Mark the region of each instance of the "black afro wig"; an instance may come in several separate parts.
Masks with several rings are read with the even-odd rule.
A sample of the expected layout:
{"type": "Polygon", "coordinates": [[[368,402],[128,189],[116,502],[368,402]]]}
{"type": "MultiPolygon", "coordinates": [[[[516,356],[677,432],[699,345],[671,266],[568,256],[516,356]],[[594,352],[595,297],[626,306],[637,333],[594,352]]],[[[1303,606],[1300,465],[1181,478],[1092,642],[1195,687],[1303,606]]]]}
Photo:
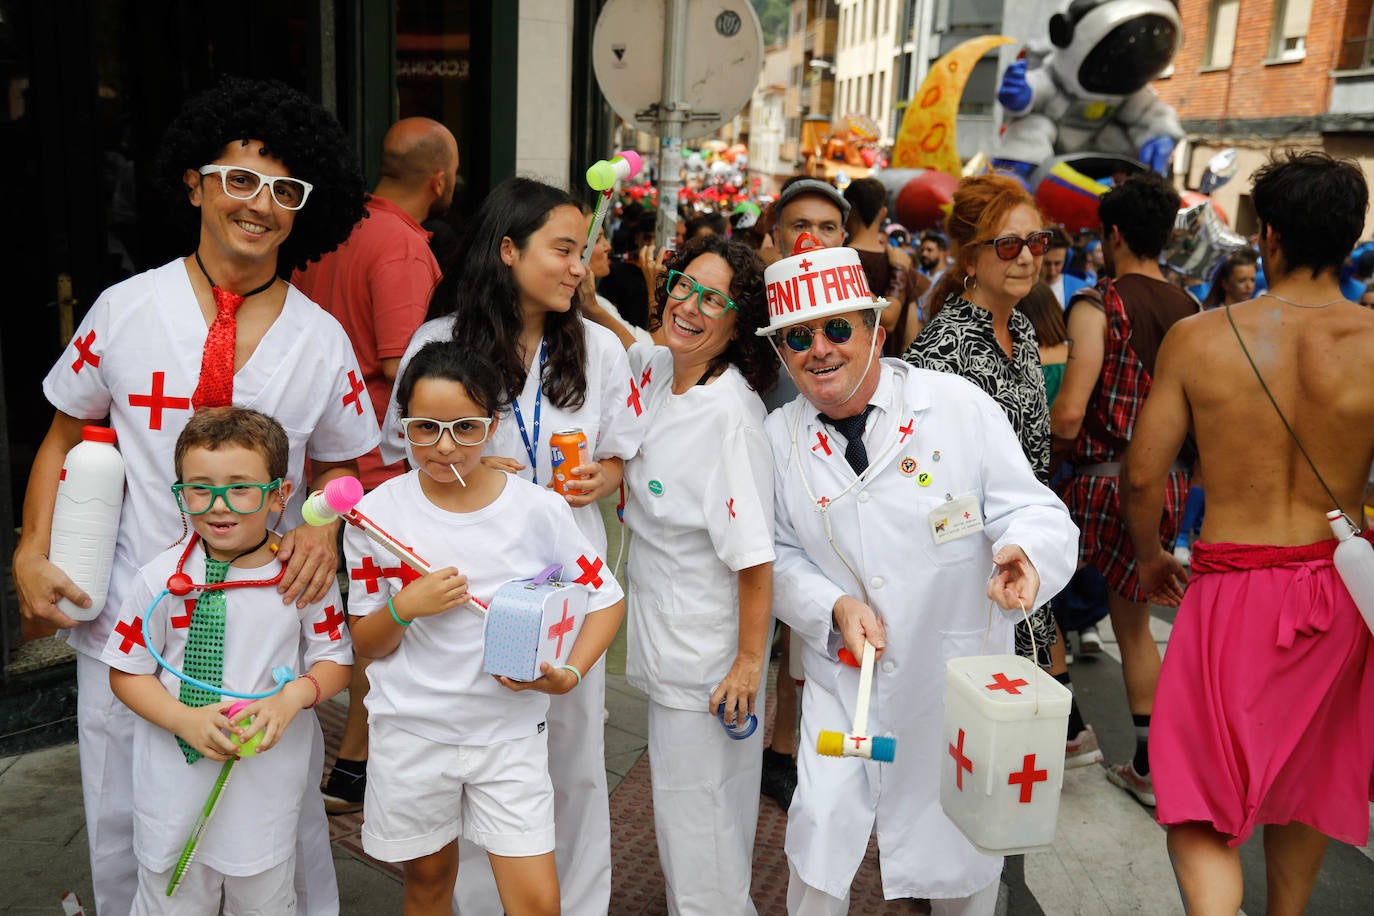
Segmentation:
{"type": "Polygon", "coordinates": [[[155,165],[158,184],[172,197],[175,218],[193,232],[199,223],[199,210],[189,205],[184,177],[186,169],[197,169],[219,157],[227,145],[235,141],[260,140],[266,154],[281,160],[293,175],[314,185],[306,205],[297,213],[292,231],[280,249],[278,265],[281,274],[301,267],[338,247],[365,215],[366,190],[357,157],[336,118],[302,93],[280,82],[227,77],[216,87],[190,100],[165,132],[155,165]]]}

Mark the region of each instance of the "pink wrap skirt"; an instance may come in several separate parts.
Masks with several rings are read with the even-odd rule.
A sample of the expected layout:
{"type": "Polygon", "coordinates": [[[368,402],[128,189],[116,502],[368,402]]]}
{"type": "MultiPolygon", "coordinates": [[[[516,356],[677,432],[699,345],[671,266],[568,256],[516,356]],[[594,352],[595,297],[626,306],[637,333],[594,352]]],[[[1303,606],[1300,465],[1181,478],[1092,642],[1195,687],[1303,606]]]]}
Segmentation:
{"type": "Polygon", "coordinates": [[[1160,823],[1207,822],[1239,846],[1257,825],[1302,822],[1339,841],[1362,847],[1369,838],[1369,802],[1374,799],[1374,639],[1330,561],[1336,540],[1294,547],[1196,543],[1193,547],[1190,580],[1168,644],[1155,699],[1150,738],[1150,759],[1160,823]]]}

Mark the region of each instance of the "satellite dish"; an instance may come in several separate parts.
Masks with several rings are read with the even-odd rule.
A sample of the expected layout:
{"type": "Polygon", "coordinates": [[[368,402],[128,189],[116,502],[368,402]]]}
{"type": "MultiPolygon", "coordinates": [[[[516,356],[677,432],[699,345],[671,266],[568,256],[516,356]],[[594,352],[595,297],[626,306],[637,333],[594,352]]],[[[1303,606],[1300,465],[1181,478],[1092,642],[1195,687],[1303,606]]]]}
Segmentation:
{"type": "MultiPolygon", "coordinates": [[[[763,49],[758,18],[748,0],[689,0],[681,46],[685,51],[685,100],[693,116],[681,132],[686,140],[712,133],[731,120],[750,101],[762,64],[763,49]]],[[[592,62],[599,87],[614,111],[638,130],[656,134],[658,127],[653,106],[663,101],[662,82],[666,3],[641,0],[608,0],[598,19],[593,37],[592,62]]]]}

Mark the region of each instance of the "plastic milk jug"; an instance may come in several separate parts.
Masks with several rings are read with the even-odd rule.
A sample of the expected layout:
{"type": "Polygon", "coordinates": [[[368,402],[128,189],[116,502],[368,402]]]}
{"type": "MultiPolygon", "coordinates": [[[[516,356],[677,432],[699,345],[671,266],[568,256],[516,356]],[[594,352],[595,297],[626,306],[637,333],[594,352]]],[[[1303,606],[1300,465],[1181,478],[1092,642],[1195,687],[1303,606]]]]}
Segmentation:
{"type": "Polygon", "coordinates": [[[66,456],[58,486],[52,521],[49,559],[92,598],[92,606],[84,610],[63,597],[58,602],[59,609],[80,622],[95,619],[104,607],[112,566],[124,491],[125,469],[123,458],[115,446],[116,436],[114,429],[87,425],[82,431],[82,440],[66,456]]]}
{"type": "Polygon", "coordinates": [[[1374,546],[1354,531],[1339,509],[1326,513],[1333,532],[1339,542],[1333,556],[1333,563],[1342,581],[1371,631],[1374,631],[1374,546]]]}

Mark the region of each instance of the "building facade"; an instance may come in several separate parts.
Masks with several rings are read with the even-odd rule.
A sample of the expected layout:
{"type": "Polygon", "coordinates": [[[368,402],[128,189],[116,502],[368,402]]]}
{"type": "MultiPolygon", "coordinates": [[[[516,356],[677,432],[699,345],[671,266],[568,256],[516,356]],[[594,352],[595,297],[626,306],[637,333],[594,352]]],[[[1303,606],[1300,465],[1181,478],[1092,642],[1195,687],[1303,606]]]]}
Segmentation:
{"type": "MultiPolygon", "coordinates": [[[[1196,187],[1209,160],[1223,149],[1236,148],[1239,168],[1235,177],[1212,195],[1240,234],[1251,235],[1258,227],[1248,193],[1250,176],[1275,148],[1314,148],[1357,159],[1367,176],[1374,173],[1374,24],[1371,0],[1180,0],[1184,42],[1170,75],[1154,84],[1163,99],[1176,107],[1189,140],[1175,156],[1186,187],[1196,187]]],[[[1366,236],[1374,225],[1367,222],[1366,236]]]]}
{"type": "MultiPolygon", "coordinates": [[[[778,160],[761,160],[751,147],[751,171],[763,178],[766,191],[793,173],[791,168],[803,159],[804,149],[849,114],[865,115],[878,125],[880,145],[890,146],[895,139],[907,101],[914,97],[929,68],[939,57],[967,39],[986,34],[1021,34],[1005,30],[1004,17],[1048,20],[1051,11],[1026,13],[1027,4],[1005,4],[1000,0],[792,0],[789,39],[767,53],[784,55],[788,64],[784,72],[766,65],[752,102],[759,112],[750,116],[753,123],[776,103],[775,95],[782,93],[783,133],[778,160]],[[770,170],[781,163],[785,171],[770,170]]],[[[1000,67],[995,53],[980,61],[965,87],[960,106],[956,142],[963,158],[993,149],[1001,116],[995,98],[1000,67]]]]}

